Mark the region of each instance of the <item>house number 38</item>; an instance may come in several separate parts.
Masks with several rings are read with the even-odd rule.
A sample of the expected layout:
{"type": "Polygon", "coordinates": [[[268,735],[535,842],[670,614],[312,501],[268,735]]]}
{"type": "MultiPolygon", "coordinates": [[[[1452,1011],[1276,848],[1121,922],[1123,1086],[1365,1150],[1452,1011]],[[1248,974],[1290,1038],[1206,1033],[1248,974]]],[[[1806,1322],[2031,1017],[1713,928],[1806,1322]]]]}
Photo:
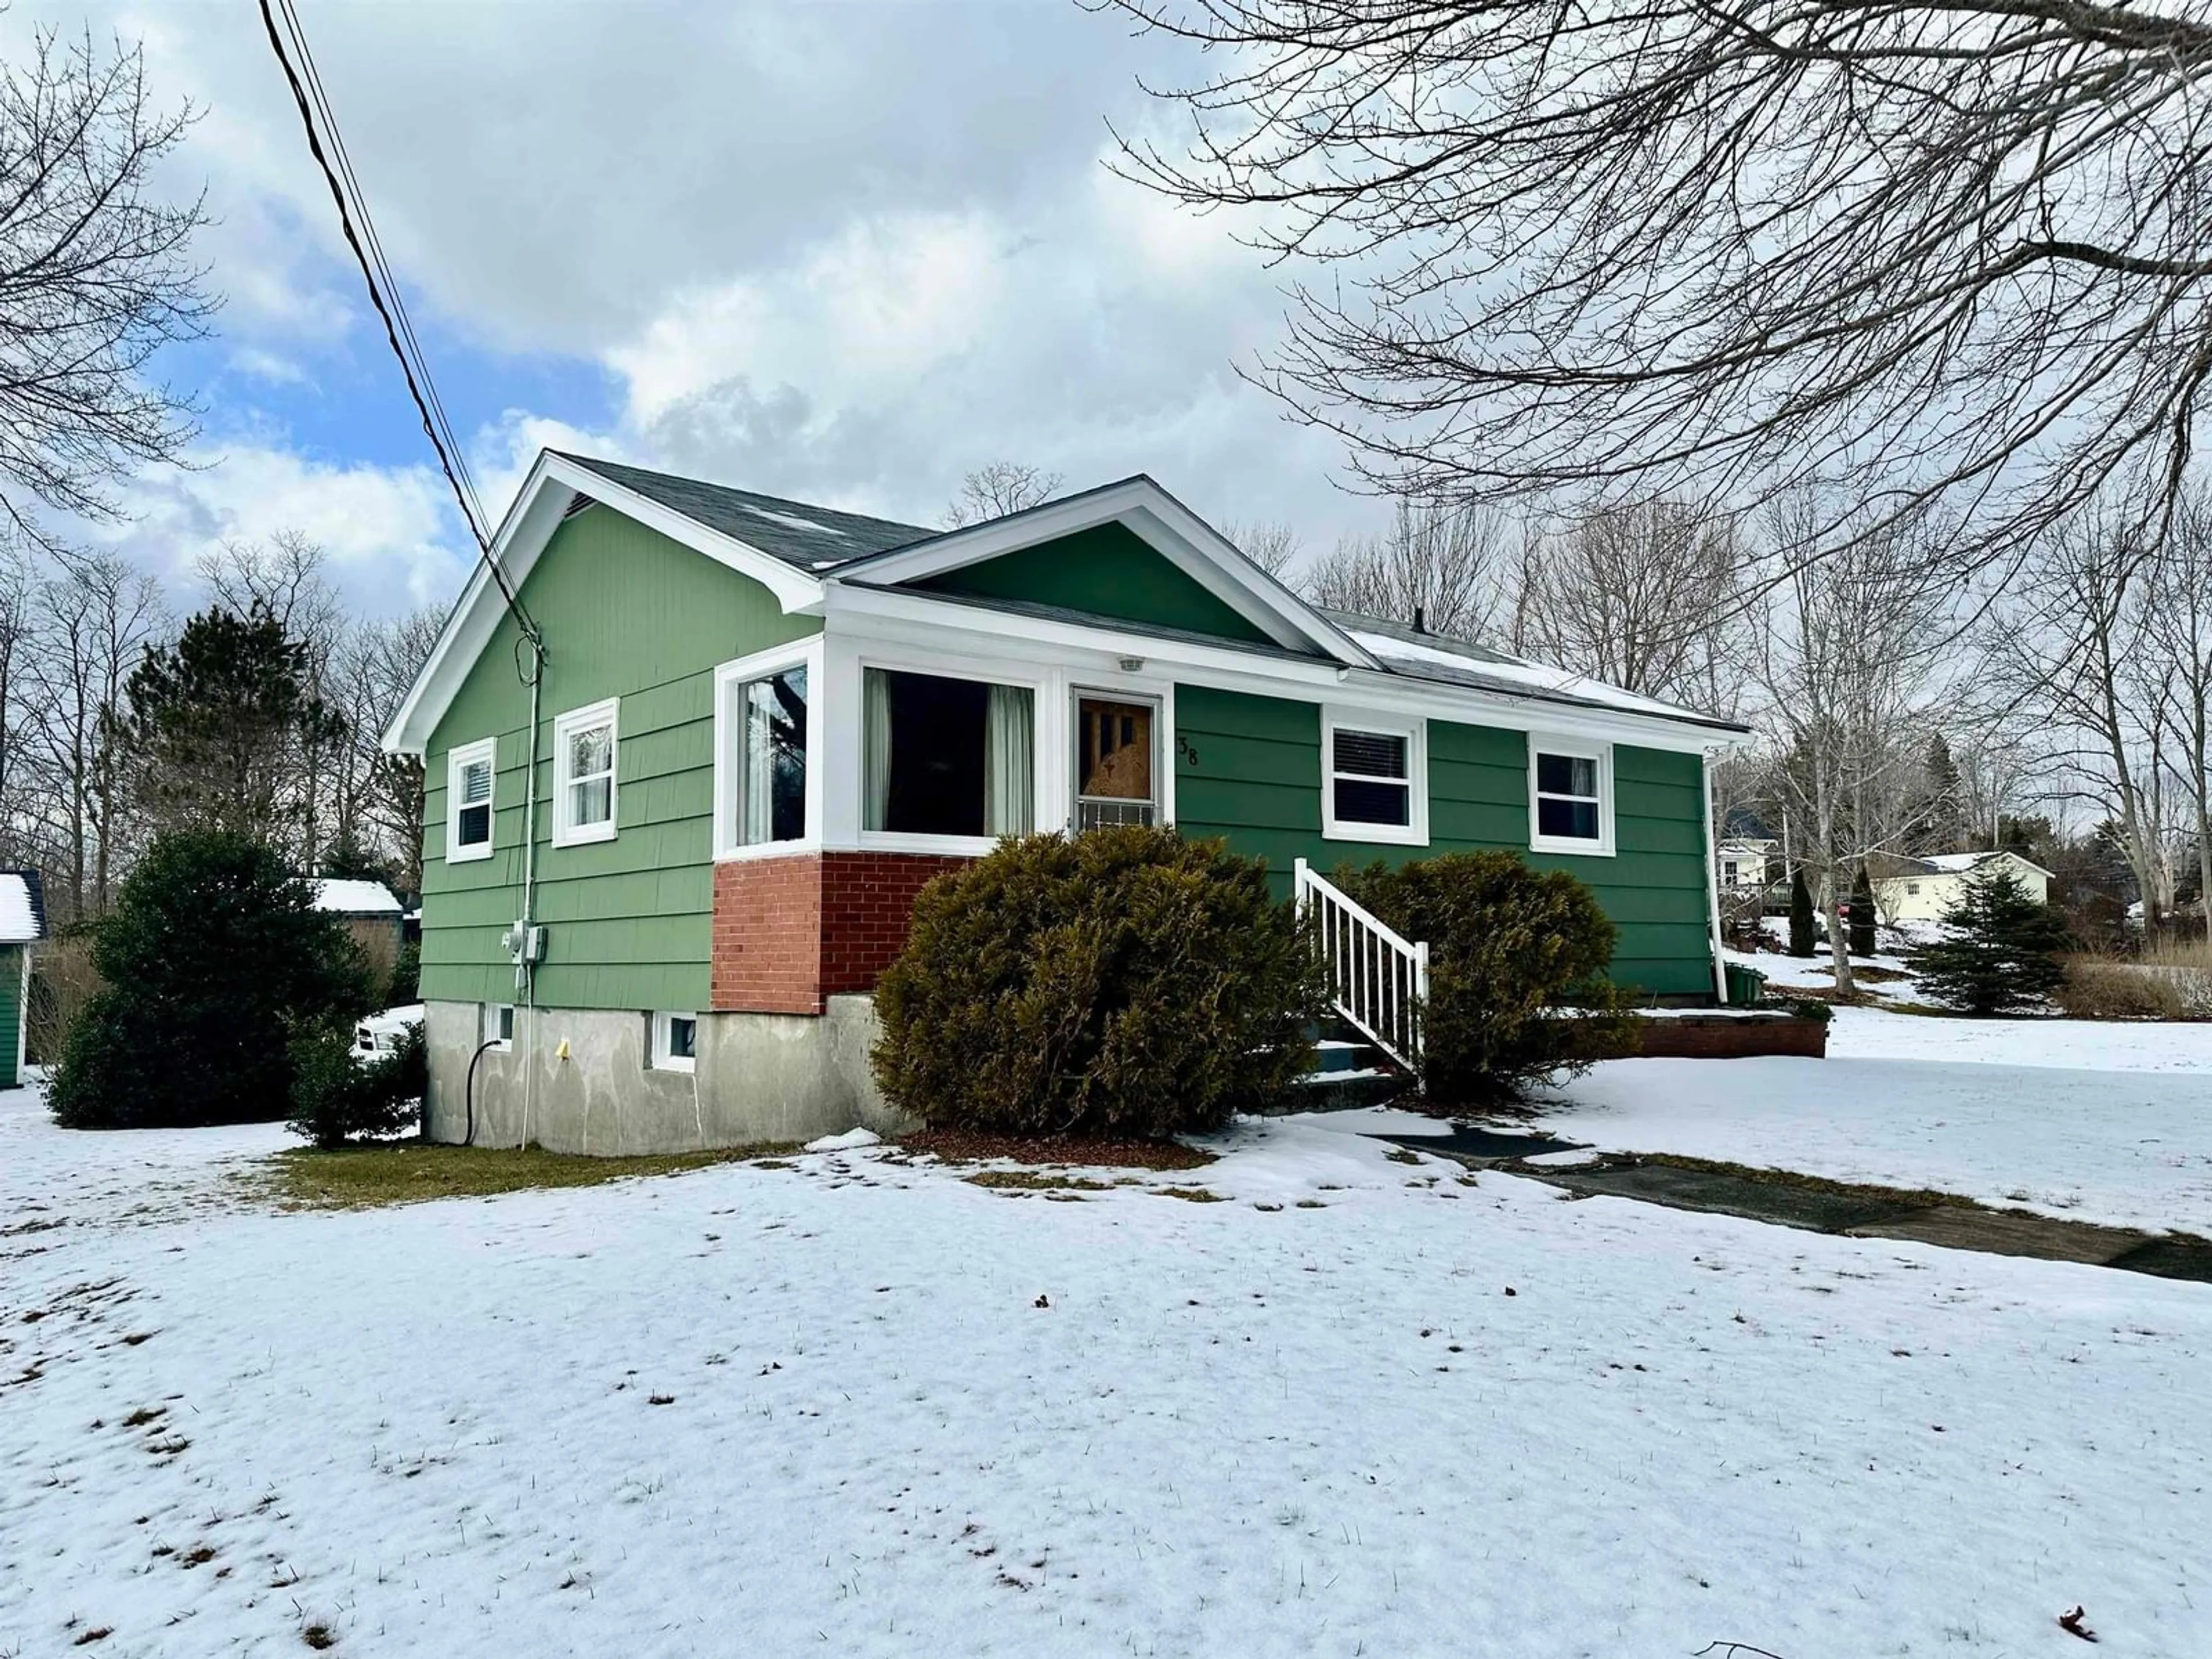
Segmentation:
{"type": "Polygon", "coordinates": [[[1199,749],[1179,733],[1176,739],[1176,747],[1178,756],[1192,767],[1196,767],[1200,763],[1199,749]]]}

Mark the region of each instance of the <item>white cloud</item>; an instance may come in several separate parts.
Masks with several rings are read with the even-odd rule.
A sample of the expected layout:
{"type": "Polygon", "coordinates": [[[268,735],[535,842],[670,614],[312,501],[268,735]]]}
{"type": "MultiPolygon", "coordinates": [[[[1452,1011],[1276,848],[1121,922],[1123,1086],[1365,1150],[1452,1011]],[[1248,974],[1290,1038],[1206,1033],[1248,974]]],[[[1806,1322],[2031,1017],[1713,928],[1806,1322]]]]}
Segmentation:
{"type": "Polygon", "coordinates": [[[130,522],[94,533],[100,538],[132,553],[173,585],[191,587],[199,558],[230,542],[261,542],[283,531],[297,532],[321,546],[329,557],[331,578],[366,610],[379,613],[450,599],[465,570],[464,540],[442,477],[433,466],[322,462],[264,443],[242,443],[195,451],[192,469],[167,469],[143,476],[126,489],[122,503],[130,522]]]}

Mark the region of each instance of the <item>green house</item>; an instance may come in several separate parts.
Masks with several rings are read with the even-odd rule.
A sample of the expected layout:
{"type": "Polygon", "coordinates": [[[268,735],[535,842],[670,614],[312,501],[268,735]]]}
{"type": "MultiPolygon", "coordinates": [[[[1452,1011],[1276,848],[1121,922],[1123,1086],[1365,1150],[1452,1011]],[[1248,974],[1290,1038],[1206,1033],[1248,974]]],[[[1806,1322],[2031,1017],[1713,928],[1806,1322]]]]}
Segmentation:
{"type": "Polygon", "coordinates": [[[47,935],[40,872],[33,869],[0,870],[0,1088],[13,1089],[24,1084],[30,976],[30,955],[33,945],[47,935]]]}
{"type": "Polygon", "coordinates": [[[1419,969],[1419,945],[1372,931],[1317,872],[1457,848],[1508,848],[1589,881],[1620,928],[1613,976],[1661,1002],[1712,1001],[1718,989],[1706,761],[1743,728],[1473,644],[1307,605],[1148,477],[1136,477],[987,522],[938,532],[550,451],[540,456],[501,528],[495,551],[515,604],[480,564],[386,741],[426,763],[421,982],[433,1068],[428,1122],[433,1137],[614,1153],[803,1137],[888,1119],[867,1076],[874,980],[898,951],[918,888],[1013,832],[1161,822],[1266,858],[1280,887],[1340,923],[1346,1015],[1388,1044],[1419,969]],[[526,647],[518,611],[538,629],[543,662],[526,647]]]}

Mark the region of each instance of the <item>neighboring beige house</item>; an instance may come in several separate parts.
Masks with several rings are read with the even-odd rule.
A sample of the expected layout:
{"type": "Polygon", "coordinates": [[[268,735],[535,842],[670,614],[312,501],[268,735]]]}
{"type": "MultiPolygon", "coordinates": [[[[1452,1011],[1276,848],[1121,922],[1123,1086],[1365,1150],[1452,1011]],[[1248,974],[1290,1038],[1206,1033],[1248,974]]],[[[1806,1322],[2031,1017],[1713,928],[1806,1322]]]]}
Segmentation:
{"type": "Polygon", "coordinates": [[[1771,838],[1730,838],[1722,840],[1716,849],[1720,886],[1723,889],[1763,887],[1771,884],[1770,869],[1774,864],[1779,842],[1771,838]]]}
{"type": "Polygon", "coordinates": [[[2013,851],[2001,851],[1932,855],[1901,860],[1898,872],[1873,881],[1878,912],[1884,922],[1938,921],[1956,901],[1969,875],[2008,867],[2035,900],[2047,903],[2051,873],[2013,851]]]}

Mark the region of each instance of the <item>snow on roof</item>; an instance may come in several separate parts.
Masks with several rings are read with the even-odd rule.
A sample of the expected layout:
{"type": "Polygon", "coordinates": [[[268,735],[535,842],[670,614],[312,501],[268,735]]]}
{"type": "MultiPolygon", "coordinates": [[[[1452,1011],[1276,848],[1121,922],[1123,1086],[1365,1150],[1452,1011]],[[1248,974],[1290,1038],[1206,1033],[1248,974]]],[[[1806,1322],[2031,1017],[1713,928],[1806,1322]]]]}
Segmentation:
{"type": "Polygon", "coordinates": [[[1452,643],[1419,644],[1396,635],[1382,635],[1356,627],[1348,629],[1351,638],[1380,659],[1386,666],[1419,678],[1439,678],[1422,672],[1429,667],[1449,667],[1455,681],[1491,684],[1492,690],[1524,687],[1535,695],[1642,714],[1716,725],[1729,725],[1680,706],[1650,698],[1562,669],[1547,666],[1485,648],[1456,647],[1452,643]]]}
{"type": "Polygon", "coordinates": [[[321,878],[315,881],[314,908],[319,910],[346,915],[401,915],[404,906],[384,884],[372,880],[321,878]]]}
{"type": "Polygon", "coordinates": [[[21,872],[0,872],[0,945],[26,943],[44,938],[45,933],[40,910],[29,878],[21,872]]]}
{"type": "Polygon", "coordinates": [[[1985,862],[2002,857],[2009,857],[2019,863],[2047,877],[2052,873],[2011,848],[2002,848],[1999,850],[1924,855],[1919,856],[1915,861],[1935,871],[1948,873],[1969,873],[1985,862]]]}

